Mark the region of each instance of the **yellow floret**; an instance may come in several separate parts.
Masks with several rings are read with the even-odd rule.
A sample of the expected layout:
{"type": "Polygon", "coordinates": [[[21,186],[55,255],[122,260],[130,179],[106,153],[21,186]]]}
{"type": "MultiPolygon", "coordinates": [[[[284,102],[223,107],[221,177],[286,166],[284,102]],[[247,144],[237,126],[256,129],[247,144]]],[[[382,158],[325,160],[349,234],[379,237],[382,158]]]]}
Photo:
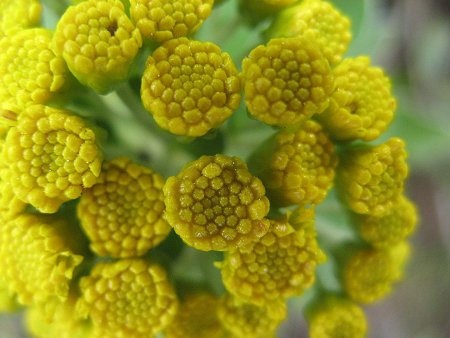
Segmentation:
{"type": "Polygon", "coordinates": [[[263,306],[259,306],[247,303],[243,303],[231,295],[227,294],[221,301],[218,307],[218,316],[223,325],[234,337],[257,338],[263,338],[276,337],[276,331],[281,322],[286,318],[287,313],[286,304],[280,300],[276,300],[263,306]]]}
{"type": "Polygon", "coordinates": [[[334,146],[320,125],[312,120],[308,120],[299,127],[293,130],[281,130],[259,148],[250,161],[252,171],[262,179],[272,203],[284,206],[295,204],[299,205],[318,204],[324,199],[333,182],[337,161],[337,157],[334,152],[334,146]]]}
{"type": "Polygon", "coordinates": [[[327,295],[325,299],[320,298],[318,303],[314,304],[313,308],[308,315],[309,337],[314,338],[362,338],[366,337],[367,331],[367,320],[362,308],[348,299],[335,296],[327,295]]]}
{"type": "Polygon", "coordinates": [[[285,219],[278,221],[271,221],[271,228],[268,233],[259,240],[245,247],[226,253],[224,260],[219,266],[221,269],[223,282],[228,291],[239,300],[261,306],[266,303],[302,294],[304,290],[311,286],[315,279],[315,270],[317,265],[323,261],[324,256],[317,244],[314,231],[295,231],[285,219]]]}
{"type": "Polygon", "coordinates": [[[17,125],[9,130],[1,153],[8,165],[4,179],[9,182],[17,198],[38,208],[41,212],[50,213],[56,212],[62,203],[79,197],[83,189],[90,187],[96,183],[101,170],[101,154],[96,144],[96,137],[93,131],[89,129],[81,118],[71,115],[66,111],[39,105],[33,105],[24,110],[17,121],[17,125]]]}
{"type": "Polygon", "coordinates": [[[163,268],[155,264],[151,264],[142,259],[122,259],[115,262],[107,263],[99,263],[94,267],[89,276],[81,278],[79,285],[82,295],[77,305],[77,311],[81,316],[91,318],[95,338],[121,338],[125,337],[142,338],[151,337],[167,327],[173,319],[178,309],[178,300],[163,268]]]}
{"type": "Polygon", "coordinates": [[[51,49],[52,32],[43,28],[34,28],[20,31],[13,35],[0,39],[0,109],[13,112],[18,113],[25,107],[31,104],[38,104],[45,103],[52,99],[58,91],[62,89],[65,82],[66,68],[63,59],[55,55],[51,49]]]}
{"type": "Polygon", "coordinates": [[[219,154],[214,156],[204,156],[186,165],[178,175],[168,179],[164,187],[166,210],[166,218],[177,234],[189,245],[200,250],[228,250],[243,246],[263,236],[268,231],[269,223],[264,218],[269,211],[269,202],[266,196],[264,187],[260,180],[252,175],[248,170],[246,164],[238,158],[219,154]]]}
{"type": "Polygon", "coordinates": [[[68,8],[58,22],[54,36],[53,45],[55,52],[63,57],[72,73],[81,83],[90,87],[99,92],[105,92],[111,90],[116,83],[127,78],[130,65],[142,44],[142,39],[139,31],[133,24],[126,14],[122,2],[118,0],[90,0],[79,3],[68,8]]]}
{"type": "MultiPolygon", "coordinates": [[[[41,16],[42,7],[39,0],[0,0],[0,39],[7,35],[11,35],[22,29],[28,28],[38,24],[40,20],[41,16]]],[[[4,49],[0,49],[3,54],[4,49]]]]}
{"type": "Polygon", "coordinates": [[[386,248],[396,244],[404,240],[414,232],[417,222],[417,211],[413,203],[408,199],[402,195],[393,205],[389,213],[384,216],[378,217],[367,215],[359,215],[356,217],[357,227],[362,238],[373,246],[379,248],[386,248]]]}
{"type": "Polygon", "coordinates": [[[391,138],[386,142],[377,146],[370,146],[358,148],[351,150],[342,158],[341,165],[338,169],[338,185],[344,198],[348,205],[355,213],[362,214],[367,214],[378,217],[389,213],[393,205],[402,192],[405,180],[408,173],[408,169],[406,161],[406,154],[404,141],[398,138],[391,138]]]}
{"type": "Polygon", "coordinates": [[[97,183],[82,194],[78,207],[78,215],[81,225],[89,237],[91,249],[99,255],[108,255],[114,257],[134,257],[144,255],[150,248],[154,247],[166,237],[171,228],[163,218],[164,206],[162,189],[164,182],[162,177],[148,168],[139,165],[126,158],[118,158],[112,161],[105,163],[97,183]]]}
{"type": "Polygon", "coordinates": [[[203,135],[222,124],[233,112],[239,106],[240,98],[240,83],[237,70],[229,54],[222,52],[218,46],[210,42],[191,41],[186,38],[181,38],[168,41],[162,46],[155,50],[148,59],[142,79],[141,96],[144,106],[153,116],[158,125],[174,134],[197,137],[203,135]]]}
{"type": "Polygon", "coordinates": [[[0,257],[2,277],[8,285],[11,291],[16,292],[20,303],[28,305],[39,302],[46,302],[49,298],[56,297],[63,300],[67,297],[70,283],[74,270],[84,258],[73,251],[78,251],[77,242],[79,237],[67,222],[49,216],[24,214],[4,222],[0,228],[0,257]]]}
{"type": "Polygon", "coordinates": [[[140,31],[143,38],[150,39],[159,42],[163,42],[171,39],[185,36],[196,31],[211,13],[214,0],[155,0],[151,1],[147,0],[130,0],[130,11],[131,17],[140,31]]]}
{"type": "Polygon", "coordinates": [[[396,106],[396,101],[392,94],[390,81],[381,68],[372,66],[368,57],[361,56],[359,57],[346,59],[333,69],[336,89],[331,96],[329,108],[323,113],[317,116],[319,120],[328,130],[333,138],[337,140],[351,140],[360,139],[366,141],[370,141],[375,139],[386,130],[392,120],[396,106]]]}
{"type": "MultiPolygon", "coordinates": [[[[0,276],[0,313],[11,312],[17,311],[20,307],[19,303],[18,303],[16,294],[9,289],[8,283],[3,280],[3,277],[0,276]]],[[[5,221],[0,218],[1,221],[3,222],[5,221]]]]}
{"type": "Polygon", "coordinates": [[[302,35],[308,32],[308,34],[312,33],[320,49],[328,60],[330,64],[336,64],[340,62],[351,40],[350,20],[345,16],[330,3],[326,1],[318,0],[304,0],[295,5],[285,9],[278,13],[275,19],[269,28],[268,33],[269,37],[293,37],[302,35]]]}
{"type": "Polygon", "coordinates": [[[217,316],[217,309],[219,305],[219,299],[212,295],[207,293],[196,294],[188,295],[181,304],[178,312],[171,324],[167,328],[165,332],[165,338],[227,338],[228,336],[221,324],[217,316]]]}
{"type": "Polygon", "coordinates": [[[242,63],[242,76],[246,105],[251,116],[269,125],[284,127],[298,124],[323,111],[328,106],[329,96],[333,88],[333,83],[331,71],[328,61],[319,50],[312,34],[305,34],[300,37],[292,38],[271,39],[266,45],[261,45],[252,50],[242,63]]]}

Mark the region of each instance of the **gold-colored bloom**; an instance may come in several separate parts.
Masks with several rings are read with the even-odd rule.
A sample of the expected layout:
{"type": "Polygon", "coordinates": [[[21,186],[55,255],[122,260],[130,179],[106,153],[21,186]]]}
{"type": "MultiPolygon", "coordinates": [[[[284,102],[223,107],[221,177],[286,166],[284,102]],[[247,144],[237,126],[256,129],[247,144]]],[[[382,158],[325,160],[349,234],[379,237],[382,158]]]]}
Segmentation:
{"type": "Polygon", "coordinates": [[[70,282],[75,268],[81,263],[83,257],[76,254],[79,236],[66,221],[60,220],[49,216],[24,214],[6,221],[0,226],[0,257],[2,277],[11,290],[16,293],[20,303],[28,305],[34,303],[45,302],[53,296],[63,300],[68,296],[70,282]]]}
{"type": "Polygon", "coordinates": [[[370,141],[375,139],[386,130],[393,118],[396,105],[396,101],[391,92],[391,84],[389,79],[381,68],[372,66],[368,57],[361,56],[356,58],[348,58],[343,61],[333,69],[336,89],[331,95],[329,107],[325,112],[317,116],[319,120],[327,129],[335,140],[351,140],[360,139],[366,141],[370,141]]]}
{"type": "Polygon", "coordinates": [[[214,0],[155,0],[151,1],[145,0],[130,0],[130,11],[131,17],[140,31],[143,38],[150,39],[159,42],[163,42],[175,38],[186,36],[191,33],[196,31],[207,17],[211,14],[214,0]]]}
{"type": "MultiPolygon", "coordinates": [[[[0,39],[6,36],[11,35],[18,31],[38,24],[41,17],[42,6],[39,0],[2,0],[0,3],[0,39]]],[[[2,53],[5,51],[2,47],[1,49],[2,53]]]]}
{"type": "Polygon", "coordinates": [[[91,318],[95,337],[121,338],[125,337],[142,338],[151,336],[166,328],[174,318],[178,308],[178,300],[163,268],[155,264],[151,264],[142,259],[123,259],[110,263],[99,263],[94,267],[89,275],[81,279],[79,284],[82,295],[76,307],[80,316],[91,318]]]}
{"type": "Polygon", "coordinates": [[[269,202],[266,196],[264,187],[260,180],[252,175],[248,170],[246,164],[238,158],[219,154],[214,156],[204,156],[186,165],[178,175],[168,179],[164,187],[166,210],[166,218],[177,234],[189,245],[200,250],[228,250],[245,245],[263,236],[268,231],[269,223],[264,218],[269,211],[269,202]]]}
{"type": "Polygon", "coordinates": [[[283,130],[274,135],[268,142],[262,144],[260,148],[252,157],[250,161],[252,171],[262,179],[272,203],[284,206],[295,204],[299,205],[318,204],[324,199],[333,182],[337,161],[337,157],[334,152],[334,146],[321,126],[316,122],[309,120],[293,130],[283,130]]]}
{"type": "Polygon", "coordinates": [[[56,93],[62,89],[65,82],[65,78],[66,68],[63,59],[55,55],[51,49],[52,31],[42,28],[34,28],[20,31],[12,35],[0,39],[0,101],[0,109],[11,110],[19,114],[23,108],[31,104],[38,104],[45,103],[54,97],[56,93]]]}
{"type": "Polygon", "coordinates": [[[100,173],[101,165],[101,154],[96,144],[96,137],[93,131],[89,129],[81,118],[71,115],[66,111],[39,105],[33,105],[24,110],[18,119],[17,125],[9,130],[2,151],[4,162],[8,164],[4,179],[9,182],[16,196],[23,201],[32,205],[44,213],[55,213],[62,203],[79,197],[83,189],[90,187],[95,184],[100,173]]]}
{"type": "Polygon", "coordinates": [[[99,92],[109,91],[116,83],[125,79],[128,75],[129,68],[133,60],[142,44],[142,39],[139,31],[133,24],[125,12],[122,2],[118,0],[88,0],[68,7],[58,22],[53,41],[53,50],[64,58],[70,70],[81,83],[90,87],[99,92]]]}
{"type": "Polygon", "coordinates": [[[96,254],[123,258],[141,256],[164,239],[171,229],[162,216],[165,208],[163,201],[163,189],[164,181],[162,177],[148,168],[139,165],[126,158],[118,158],[112,161],[105,163],[97,183],[82,194],[77,210],[81,225],[89,237],[91,248],[96,254]]]}
{"type": "Polygon", "coordinates": [[[153,116],[158,125],[174,134],[197,137],[203,135],[222,124],[233,112],[239,106],[240,98],[240,83],[237,70],[229,54],[222,52],[218,46],[210,42],[193,41],[186,38],[181,38],[168,41],[154,51],[147,61],[146,68],[142,77],[141,96],[144,106],[153,116]]]}
{"type": "Polygon", "coordinates": [[[309,335],[312,338],[334,338],[338,337],[353,338],[362,338],[366,337],[367,329],[367,319],[361,307],[346,298],[327,295],[325,299],[319,299],[318,303],[314,305],[311,311],[308,315],[309,335]]]}
{"type": "MultiPolygon", "coordinates": [[[[8,285],[3,279],[4,278],[0,276],[0,313],[10,312],[14,312],[20,308],[20,306],[17,300],[17,297],[15,293],[11,291],[8,285]]],[[[1,221],[1,216],[0,219],[1,221]]]]}
{"type": "Polygon", "coordinates": [[[341,160],[341,165],[338,169],[338,185],[348,206],[356,213],[361,214],[367,214],[378,217],[388,213],[397,199],[403,191],[404,181],[407,177],[408,171],[406,160],[405,142],[398,138],[391,138],[386,142],[377,146],[365,146],[354,149],[345,154],[341,160]]]}
{"type": "Polygon", "coordinates": [[[260,45],[251,51],[249,55],[242,61],[242,76],[245,99],[249,113],[255,118],[267,124],[281,127],[292,126],[308,119],[315,114],[320,113],[328,106],[329,96],[333,88],[333,83],[330,66],[327,60],[316,45],[315,40],[309,33],[300,37],[290,38],[271,39],[266,45],[260,45]]]}
{"type": "Polygon", "coordinates": [[[304,0],[279,12],[276,16],[268,31],[268,35],[272,37],[293,37],[305,34],[306,32],[313,33],[314,39],[322,52],[328,60],[330,64],[336,64],[340,62],[351,40],[350,20],[337,9],[329,1],[315,0],[304,0]]]}

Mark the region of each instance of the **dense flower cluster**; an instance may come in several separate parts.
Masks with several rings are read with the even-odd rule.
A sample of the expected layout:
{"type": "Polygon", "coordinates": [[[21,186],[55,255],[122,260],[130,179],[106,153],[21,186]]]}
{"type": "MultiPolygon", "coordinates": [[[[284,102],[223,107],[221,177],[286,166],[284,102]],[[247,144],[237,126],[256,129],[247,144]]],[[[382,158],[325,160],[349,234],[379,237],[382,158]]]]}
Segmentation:
{"type": "Polygon", "coordinates": [[[350,42],[350,20],[326,0],[215,1],[211,0],[90,0],[65,2],[26,0],[3,0],[0,5],[0,265],[0,312],[24,310],[27,329],[35,338],[146,338],[150,337],[273,338],[287,315],[287,300],[310,292],[304,311],[312,338],[365,337],[368,324],[361,306],[384,298],[402,277],[410,252],[409,238],[416,226],[418,214],[403,190],[408,171],[404,141],[398,137],[377,141],[394,117],[396,105],[388,76],[367,57],[346,58],[345,53],[350,42]],[[326,200],[333,200],[339,212],[350,212],[354,242],[331,246],[316,214],[326,200]],[[218,13],[234,13],[237,32],[258,30],[245,54],[235,53],[236,37],[212,33],[207,20],[217,20],[218,13]],[[327,289],[317,271],[324,264],[330,265],[340,292],[327,289]],[[244,138],[255,130],[258,137],[244,138]]]}

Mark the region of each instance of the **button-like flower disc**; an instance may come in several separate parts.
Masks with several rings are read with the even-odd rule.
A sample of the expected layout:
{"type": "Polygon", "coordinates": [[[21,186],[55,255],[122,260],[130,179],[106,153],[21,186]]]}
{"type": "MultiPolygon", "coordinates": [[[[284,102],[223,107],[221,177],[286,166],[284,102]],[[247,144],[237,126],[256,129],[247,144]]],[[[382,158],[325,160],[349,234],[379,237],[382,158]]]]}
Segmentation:
{"type": "MultiPolygon", "coordinates": [[[[39,23],[41,16],[42,6],[39,0],[0,0],[0,39],[7,35],[11,35],[20,30],[26,28],[36,25],[39,23]]],[[[2,53],[6,50],[0,49],[2,53]]]]}
{"type": "Polygon", "coordinates": [[[183,37],[197,30],[206,18],[210,15],[214,1],[210,0],[155,0],[151,1],[145,0],[130,0],[130,11],[131,17],[140,31],[143,38],[147,38],[155,41],[162,42],[175,38],[183,37]]]}
{"type": "Polygon", "coordinates": [[[83,189],[90,187],[95,184],[100,173],[102,157],[96,143],[96,137],[93,131],[89,129],[81,118],[71,115],[66,111],[39,105],[34,105],[29,107],[19,116],[17,125],[9,130],[2,153],[8,166],[5,176],[1,178],[9,181],[14,192],[19,199],[34,206],[42,212],[49,213],[56,212],[62,203],[79,197],[83,189]]]}
{"type": "Polygon", "coordinates": [[[160,266],[149,263],[141,259],[124,259],[109,263],[99,263],[94,267],[89,276],[80,279],[80,288],[82,296],[77,305],[77,310],[80,315],[89,317],[92,321],[95,338],[120,338],[124,337],[143,338],[151,337],[165,328],[173,320],[178,308],[178,302],[175,292],[167,279],[166,272],[160,266]]]}
{"type": "Polygon", "coordinates": [[[62,58],[55,55],[51,49],[52,32],[46,29],[40,28],[29,29],[23,30],[13,35],[0,39],[0,101],[0,108],[7,109],[13,108],[16,113],[20,112],[25,106],[35,103],[44,103],[48,101],[53,97],[55,93],[62,89],[65,82],[66,67],[62,58]]]}
{"type": "Polygon", "coordinates": [[[314,39],[308,34],[300,37],[273,39],[269,41],[267,45],[261,45],[252,50],[250,54],[242,61],[242,77],[244,84],[245,99],[249,113],[255,118],[267,124],[282,127],[300,123],[314,115],[321,112],[328,106],[329,96],[333,88],[333,83],[330,66],[327,60],[320,51],[314,39]]]}
{"type": "Polygon", "coordinates": [[[392,94],[390,81],[381,68],[377,67],[371,66],[369,57],[359,57],[346,59],[333,69],[336,89],[333,93],[330,99],[330,104],[328,108],[324,113],[317,116],[319,120],[328,130],[333,138],[339,140],[351,140],[360,139],[366,141],[370,141],[375,139],[386,130],[393,118],[396,105],[396,101],[392,94]]]}
{"type": "Polygon", "coordinates": [[[126,14],[122,2],[118,0],[88,0],[69,7],[61,17],[56,28],[53,44],[54,51],[63,57],[71,71],[80,82],[99,92],[109,91],[116,82],[124,80],[128,75],[129,67],[142,44],[142,39],[139,31],[133,24],[126,14]]]}
{"type": "Polygon", "coordinates": [[[167,220],[181,238],[189,245],[200,250],[228,250],[245,245],[263,236],[267,231],[269,226],[268,221],[264,219],[269,211],[269,202],[266,196],[264,187],[260,180],[252,175],[243,161],[235,157],[230,157],[223,155],[203,156],[197,160],[190,163],[176,176],[168,179],[164,187],[167,220]]]}
{"type": "Polygon", "coordinates": [[[168,41],[162,46],[155,50],[152,55],[148,58],[146,68],[142,78],[141,95],[144,106],[153,116],[158,125],[174,134],[190,136],[201,136],[223,123],[239,105],[240,99],[240,83],[237,70],[230,56],[213,43],[188,40],[186,37],[168,41]]]}
{"type": "Polygon", "coordinates": [[[78,215],[81,225],[86,232],[90,240],[92,250],[99,255],[109,255],[113,257],[130,257],[141,256],[164,239],[171,229],[162,216],[164,210],[163,195],[162,189],[164,182],[162,177],[148,168],[132,163],[128,158],[119,158],[109,162],[105,163],[97,183],[82,194],[78,207],[78,215]]]}

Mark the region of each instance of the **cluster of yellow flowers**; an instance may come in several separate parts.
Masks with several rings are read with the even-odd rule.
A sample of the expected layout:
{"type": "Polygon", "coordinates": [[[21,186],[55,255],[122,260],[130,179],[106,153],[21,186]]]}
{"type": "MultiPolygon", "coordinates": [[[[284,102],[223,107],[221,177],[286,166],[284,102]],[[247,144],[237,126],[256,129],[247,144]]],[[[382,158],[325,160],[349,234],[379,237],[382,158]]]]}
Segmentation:
{"type": "MultiPolygon", "coordinates": [[[[241,24],[260,29],[263,40],[236,66],[232,56],[215,43],[196,40],[195,33],[215,10],[231,4],[210,0],[77,0],[65,5],[54,28],[40,26],[41,11],[52,11],[53,2],[31,0],[3,0],[0,5],[0,219],[0,311],[24,310],[27,329],[34,338],[92,338],[155,337],[161,333],[167,338],[274,338],[287,313],[287,300],[313,290],[305,311],[311,338],[365,337],[368,326],[362,305],[383,299],[402,276],[411,250],[407,241],[418,221],[414,205],[403,193],[408,171],[404,141],[395,137],[383,142],[376,141],[393,120],[396,105],[388,77],[365,56],[347,59],[344,55],[351,40],[350,20],[326,0],[228,0],[245,20],[241,24]],[[201,139],[183,167],[159,173],[152,168],[152,158],[140,161],[139,153],[124,152],[112,125],[123,122],[110,118],[108,99],[123,86],[133,89],[121,98],[132,102],[135,95],[140,100],[123,119],[141,119],[135,125],[148,123],[148,135],[160,137],[163,144],[188,147],[201,139]],[[354,226],[354,243],[345,243],[337,250],[322,246],[316,208],[335,186],[344,213],[349,213],[354,226]],[[246,119],[274,131],[267,140],[256,140],[246,161],[216,145],[234,136],[227,121],[246,111],[246,119]],[[205,274],[197,284],[190,280],[180,257],[194,251],[199,256],[215,253],[218,278],[213,286],[205,274]],[[317,280],[317,268],[333,254],[340,290],[329,290],[317,280]]],[[[162,157],[176,156],[169,151],[162,157]]]]}

